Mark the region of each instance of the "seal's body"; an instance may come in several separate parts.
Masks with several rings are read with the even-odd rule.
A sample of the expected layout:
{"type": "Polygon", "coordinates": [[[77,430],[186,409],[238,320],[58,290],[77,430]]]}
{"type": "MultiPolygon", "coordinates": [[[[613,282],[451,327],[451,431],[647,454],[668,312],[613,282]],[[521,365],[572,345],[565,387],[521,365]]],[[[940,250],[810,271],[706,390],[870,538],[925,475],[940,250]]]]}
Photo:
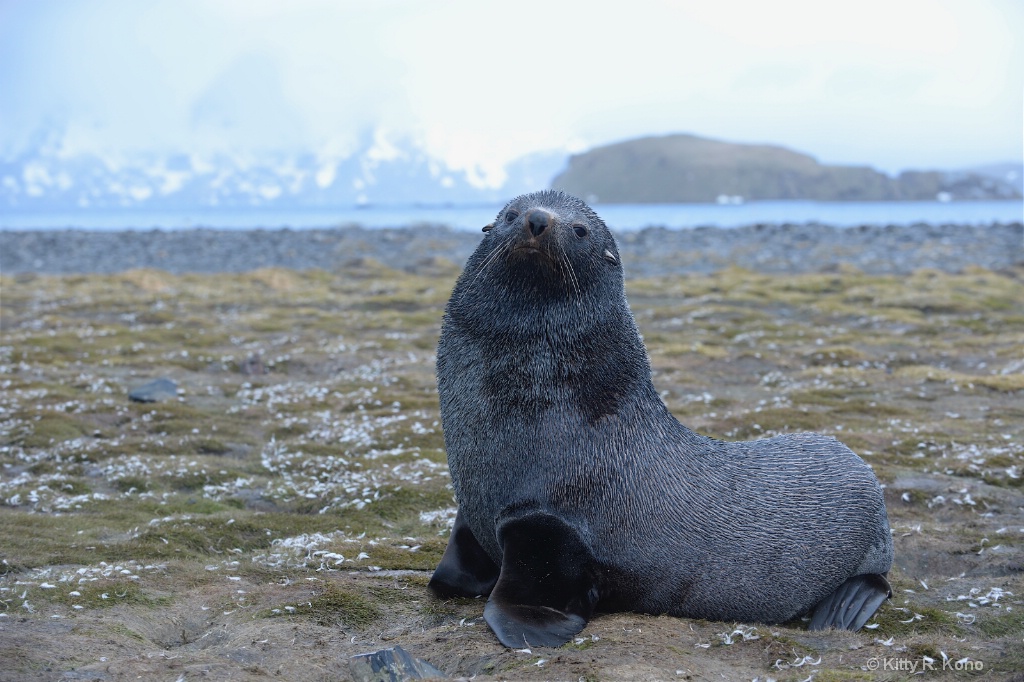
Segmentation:
{"type": "Polygon", "coordinates": [[[890,593],[884,575],[892,564],[892,544],[881,489],[870,468],[838,440],[815,434],[790,435],[749,442],[723,442],[692,432],[672,416],[653,387],[647,355],[625,297],[617,246],[602,220],[580,200],[554,191],[517,197],[504,208],[460,276],[447,308],[436,360],[442,423],[459,510],[449,545],[429,585],[438,596],[490,594],[484,616],[506,646],[559,645],[583,628],[594,610],[625,610],[712,619],[778,623],[814,611],[810,627],[860,628],[890,593]]]}

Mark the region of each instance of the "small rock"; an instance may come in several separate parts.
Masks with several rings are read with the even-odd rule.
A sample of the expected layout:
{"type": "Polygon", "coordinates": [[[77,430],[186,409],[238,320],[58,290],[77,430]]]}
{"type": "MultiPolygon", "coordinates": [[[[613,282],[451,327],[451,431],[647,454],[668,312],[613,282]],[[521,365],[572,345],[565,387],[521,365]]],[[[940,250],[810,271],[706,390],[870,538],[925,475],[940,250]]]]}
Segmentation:
{"type": "Polygon", "coordinates": [[[370,653],[352,656],[349,660],[350,671],[355,682],[401,682],[408,680],[430,678],[447,678],[446,674],[425,661],[415,658],[399,646],[370,653]]]}
{"type": "Polygon", "coordinates": [[[128,395],[129,399],[133,401],[148,403],[175,399],[177,396],[177,384],[168,378],[160,378],[147,383],[132,390],[128,395]]]}
{"type": "Polygon", "coordinates": [[[260,376],[266,374],[266,370],[259,354],[253,354],[241,363],[240,368],[241,373],[245,375],[256,376],[260,376]]]}

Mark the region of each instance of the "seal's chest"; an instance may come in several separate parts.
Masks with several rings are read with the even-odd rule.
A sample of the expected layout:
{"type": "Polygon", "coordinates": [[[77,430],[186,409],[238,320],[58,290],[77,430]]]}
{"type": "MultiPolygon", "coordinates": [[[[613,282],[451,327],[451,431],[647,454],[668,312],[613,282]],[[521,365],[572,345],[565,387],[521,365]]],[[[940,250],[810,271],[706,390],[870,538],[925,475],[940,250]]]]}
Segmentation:
{"type": "Polygon", "coordinates": [[[543,356],[520,360],[504,358],[485,367],[485,379],[482,384],[483,400],[477,403],[477,410],[490,412],[498,423],[506,421],[526,422],[528,426],[536,424],[542,414],[551,412],[560,413],[566,405],[578,403],[580,382],[571,368],[543,356]]]}

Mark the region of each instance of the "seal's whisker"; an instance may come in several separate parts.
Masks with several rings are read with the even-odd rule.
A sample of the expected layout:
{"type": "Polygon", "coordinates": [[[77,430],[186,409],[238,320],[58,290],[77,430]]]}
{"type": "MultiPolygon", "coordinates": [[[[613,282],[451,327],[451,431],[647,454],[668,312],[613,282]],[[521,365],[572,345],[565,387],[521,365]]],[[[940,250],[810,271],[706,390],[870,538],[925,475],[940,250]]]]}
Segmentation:
{"type": "Polygon", "coordinates": [[[556,269],[561,277],[563,282],[571,298],[574,289],[578,303],[580,299],[581,290],[570,259],[563,248],[557,248],[553,246],[550,250],[545,250],[546,255],[556,264],[556,269]],[[557,258],[552,251],[559,251],[557,258]]]}
{"type": "Polygon", "coordinates": [[[579,279],[575,272],[574,267],[570,259],[566,258],[565,262],[568,266],[568,271],[574,288],[576,292],[576,299],[577,303],[582,303],[582,290],[579,283],[579,279]]]}
{"type": "Polygon", "coordinates": [[[502,252],[506,252],[512,248],[512,240],[508,239],[493,250],[485,259],[479,268],[473,280],[475,282],[487,269],[499,256],[502,252]]]}

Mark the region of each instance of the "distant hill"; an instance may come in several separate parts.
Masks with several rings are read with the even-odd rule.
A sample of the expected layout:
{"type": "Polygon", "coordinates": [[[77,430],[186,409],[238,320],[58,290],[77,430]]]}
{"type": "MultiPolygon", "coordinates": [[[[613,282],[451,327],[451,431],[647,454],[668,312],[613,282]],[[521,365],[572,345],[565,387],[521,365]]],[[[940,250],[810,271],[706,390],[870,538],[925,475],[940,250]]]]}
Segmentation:
{"type": "Polygon", "coordinates": [[[796,199],[849,201],[864,200],[934,200],[1020,198],[1021,192],[1004,180],[979,172],[905,171],[895,178],[866,166],[842,166],[822,164],[812,157],[780,146],[731,143],[685,134],[639,138],[596,148],[570,158],[567,169],[553,179],[551,187],[604,203],[661,203],[796,199]]]}
{"type": "Polygon", "coordinates": [[[1019,193],[1024,194],[1024,164],[1020,163],[1005,162],[1001,163],[989,164],[966,169],[965,171],[995,178],[1000,180],[1016,188],[1019,193]]]}

